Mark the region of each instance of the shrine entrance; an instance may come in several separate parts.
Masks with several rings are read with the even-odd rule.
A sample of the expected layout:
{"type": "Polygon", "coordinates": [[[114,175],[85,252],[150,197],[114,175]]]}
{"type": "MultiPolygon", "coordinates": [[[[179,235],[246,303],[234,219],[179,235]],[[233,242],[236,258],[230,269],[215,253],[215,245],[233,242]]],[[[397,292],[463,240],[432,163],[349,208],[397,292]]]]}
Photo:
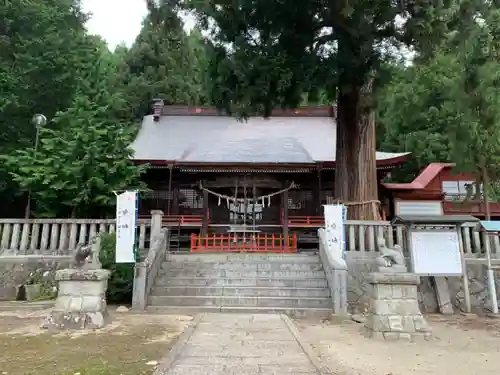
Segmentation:
{"type": "MultiPolygon", "coordinates": [[[[287,187],[279,189],[271,189],[267,186],[259,186],[254,179],[244,175],[243,178],[235,178],[233,187],[225,186],[217,188],[204,186],[202,182],[199,183],[199,188],[212,204],[209,207],[211,214],[210,232],[202,235],[191,234],[191,252],[297,252],[297,236],[282,232],[282,225],[266,224],[266,216],[276,211],[273,216],[279,215],[281,210],[282,196],[287,191],[296,187],[292,181],[287,187]],[[271,209],[272,201],[275,201],[275,206],[271,209]]],[[[276,223],[275,219],[270,222],[276,223]]]]}

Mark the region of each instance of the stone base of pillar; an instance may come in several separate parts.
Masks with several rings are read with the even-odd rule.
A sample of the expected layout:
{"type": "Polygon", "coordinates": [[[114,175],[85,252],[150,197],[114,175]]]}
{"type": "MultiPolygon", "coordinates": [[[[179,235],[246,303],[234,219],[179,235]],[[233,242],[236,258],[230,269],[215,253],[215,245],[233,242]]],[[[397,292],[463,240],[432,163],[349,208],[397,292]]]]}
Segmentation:
{"type": "Polygon", "coordinates": [[[388,340],[403,340],[407,341],[426,340],[430,340],[432,336],[431,330],[426,321],[419,308],[418,300],[417,287],[420,283],[420,277],[414,274],[404,272],[400,273],[377,272],[369,275],[368,281],[371,285],[370,305],[367,317],[365,323],[365,333],[367,337],[388,340]]]}
{"type": "Polygon", "coordinates": [[[81,269],[65,269],[57,271],[56,276],[58,283],[58,294],[54,308],[42,324],[42,328],[53,330],[78,329],[97,329],[102,328],[110,322],[111,320],[107,310],[106,298],[107,282],[111,271],[100,269],[85,270],[81,269]]]}

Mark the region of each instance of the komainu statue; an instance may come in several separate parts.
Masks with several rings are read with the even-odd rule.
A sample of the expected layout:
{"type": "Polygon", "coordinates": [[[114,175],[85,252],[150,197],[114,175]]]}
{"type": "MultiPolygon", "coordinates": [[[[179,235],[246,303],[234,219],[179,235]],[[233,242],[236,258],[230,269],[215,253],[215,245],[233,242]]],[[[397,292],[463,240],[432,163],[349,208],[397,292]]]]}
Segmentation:
{"type": "Polygon", "coordinates": [[[93,269],[100,268],[99,255],[99,250],[100,242],[97,235],[90,240],[88,245],[78,244],[75,253],[73,267],[79,269],[93,269]]]}
{"type": "Polygon", "coordinates": [[[382,237],[378,237],[377,242],[379,250],[380,255],[376,258],[376,262],[379,267],[380,271],[391,272],[407,272],[405,261],[401,246],[396,245],[392,248],[387,247],[385,239],[382,237]]]}

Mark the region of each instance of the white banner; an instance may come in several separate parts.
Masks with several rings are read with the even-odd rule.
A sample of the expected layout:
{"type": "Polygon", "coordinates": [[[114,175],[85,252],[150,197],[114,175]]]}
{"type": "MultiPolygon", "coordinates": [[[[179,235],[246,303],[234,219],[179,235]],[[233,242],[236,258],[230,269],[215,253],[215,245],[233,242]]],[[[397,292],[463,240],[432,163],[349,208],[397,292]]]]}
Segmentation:
{"type": "Polygon", "coordinates": [[[116,263],[135,263],[135,252],[134,254],[136,236],[137,214],[137,192],[127,191],[117,196],[116,227],[116,263]]]}
{"type": "Polygon", "coordinates": [[[346,209],[344,205],[324,205],[325,230],[327,245],[337,259],[344,259],[345,243],[345,227],[346,209]]]}

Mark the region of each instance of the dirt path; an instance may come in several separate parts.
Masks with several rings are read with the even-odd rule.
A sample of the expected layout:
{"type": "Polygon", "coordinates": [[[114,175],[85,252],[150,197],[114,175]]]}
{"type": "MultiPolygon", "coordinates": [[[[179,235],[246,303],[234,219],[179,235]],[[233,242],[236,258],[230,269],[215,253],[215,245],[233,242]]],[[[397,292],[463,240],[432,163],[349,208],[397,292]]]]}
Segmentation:
{"type": "Polygon", "coordinates": [[[500,321],[486,318],[457,316],[450,317],[436,316],[429,316],[428,320],[433,329],[433,340],[429,342],[410,343],[373,341],[362,336],[363,325],[350,321],[322,323],[316,323],[308,321],[297,321],[296,323],[304,338],[309,342],[325,364],[335,373],[346,375],[405,375],[409,374],[456,375],[497,375],[500,370],[500,321]]]}

